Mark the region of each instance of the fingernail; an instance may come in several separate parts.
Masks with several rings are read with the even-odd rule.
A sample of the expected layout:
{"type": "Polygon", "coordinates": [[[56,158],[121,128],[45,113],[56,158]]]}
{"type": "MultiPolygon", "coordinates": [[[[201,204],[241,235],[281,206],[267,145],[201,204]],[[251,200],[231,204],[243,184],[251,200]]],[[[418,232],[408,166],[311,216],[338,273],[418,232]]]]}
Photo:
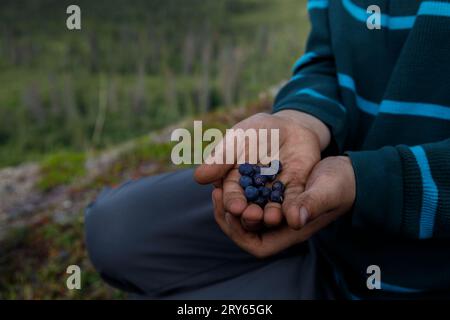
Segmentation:
{"type": "Polygon", "coordinates": [[[309,218],[310,215],[309,214],[308,210],[304,207],[303,206],[300,210],[300,220],[301,226],[304,226],[309,218]]]}

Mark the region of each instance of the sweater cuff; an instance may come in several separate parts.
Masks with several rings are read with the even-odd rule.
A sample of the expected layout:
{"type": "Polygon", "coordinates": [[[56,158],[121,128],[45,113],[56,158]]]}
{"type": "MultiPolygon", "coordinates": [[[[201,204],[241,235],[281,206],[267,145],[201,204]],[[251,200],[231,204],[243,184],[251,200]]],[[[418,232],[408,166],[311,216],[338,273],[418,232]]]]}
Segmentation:
{"type": "Polygon", "coordinates": [[[385,147],[375,151],[346,152],[350,158],[354,169],[356,180],[356,198],[352,218],[352,224],[357,228],[369,229],[390,234],[399,234],[402,230],[403,179],[402,178],[402,163],[399,153],[395,147],[385,147]]]}
{"type": "Polygon", "coordinates": [[[329,152],[332,153],[341,153],[343,150],[346,137],[345,122],[345,114],[343,114],[341,110],[336,110],[336,108],[330,108],[330,105],[322,105],[310,98],[311,101],[306,101],[308,98],[303,102],[299,102],[294,99],[285,99],[282,103],[274,105],[272,113],[275,113],[284,110],[295,110],[309,114],[315,117],[327,125],[330,130],[332,142],[330,144],[330,148],[337,149],[336,152],[329,152]]]}

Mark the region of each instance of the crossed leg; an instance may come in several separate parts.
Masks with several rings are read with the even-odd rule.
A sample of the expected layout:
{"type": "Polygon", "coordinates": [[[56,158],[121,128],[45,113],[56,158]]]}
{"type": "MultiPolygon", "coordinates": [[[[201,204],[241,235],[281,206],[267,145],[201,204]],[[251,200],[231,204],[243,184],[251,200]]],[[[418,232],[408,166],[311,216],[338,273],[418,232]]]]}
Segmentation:
{"type": "Polygon", "coordinates": [[[103,278],[110,284],[121,289],[149,298],[166,299],[318,299],[333,298],[333,293],[324,280],[322,263],[311,243],[301,244],[270,258],[258,259],[243,251],[224,235],[214,220],[211,198],[212,187],[198,185],[193,179],[193,170],[185,170],[142,179],[125,184],[117,189],[104,191],[86,210],[85,221],[87,247],[92,262],[103,278]]]}

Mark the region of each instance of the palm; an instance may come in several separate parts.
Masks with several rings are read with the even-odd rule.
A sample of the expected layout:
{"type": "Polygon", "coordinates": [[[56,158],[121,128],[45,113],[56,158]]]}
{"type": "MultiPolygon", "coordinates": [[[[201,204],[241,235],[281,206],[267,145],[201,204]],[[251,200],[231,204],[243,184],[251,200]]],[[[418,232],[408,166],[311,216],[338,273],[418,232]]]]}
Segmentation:
{"type": "MultiPolygon", "coordinates": [[[[303,192],[307,178],[314,165],[320,160],[320,147],[317,137],[309,130],[288,119],[266,114],[259,114],[245,120],[234,127],[245,130],[250,129],[279,129],[279,157],[283,165],[283,172],[277,177],[286,185],[285,198],[282,205],[271,202],[262,208],[254,204],[248,204],[239,183],[240,176],[237,164],[227,165],[214,164],[200,166],[196,172],[196,179],[202,183],[209,183],[220,180],[223,188],[223,201],[225,210],[237,217],[241,217],[249,229],[257,228],[263,222],[268,226],[275,226],[280,224],[285,216],[290,226],[300,226],[299,210],[297,198],[303,192]]],[[[248,155],[249,145],[242,145],[236,154],[236,163],[240,154],[248,155]]],[[[225,150],[225,146],[219,145],[219,150],[225,150]]],[[[269,153],[275,154],[268,145],[269,153]]],[[[268,141],[258,141],[259,145],[268,141]]],[[[268,159],[256,159],[262,162],[268,159]]]]}

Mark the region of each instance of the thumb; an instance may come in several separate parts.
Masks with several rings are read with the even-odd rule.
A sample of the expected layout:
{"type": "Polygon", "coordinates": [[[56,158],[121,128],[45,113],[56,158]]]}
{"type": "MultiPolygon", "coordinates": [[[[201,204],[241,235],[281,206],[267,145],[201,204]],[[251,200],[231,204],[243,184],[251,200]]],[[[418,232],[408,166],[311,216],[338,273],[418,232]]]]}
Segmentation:
{"type": "MultiPolygon", "coordinates": [[[[234,151],[234,145],[232,147],[230,143],[226,143],[227,138],[220,141],[213,149],[210,155],[206,158],[204,163],[197,167],[194,173],[194,178],[198,183],[203,184],[210,184],[223,179],[227,174],[234,166],[234,163],[227,162],[228,159],[226,157],[228,150],[234,151]]],[[[234,156],[234,152],[232,154],[234,156]]],[[[232,160],[236,160],[235,158],[232,160]]]]}
{"type": "Polygon", "coordinates": [[[203,164],[196,168],[194,174],[194,178],[198,183],[203,184],[209,184],[214,183],[223,179],[226,175],[234,166],[233,164],[203,164]]]}
{"type": "MultiPolygon", "coordinates": [[[[313,220],[323,213],[336,209],[339,205],[339,193],[333,182],[333,179],[327,178],[327,176],[319,176],[309,185],[305,191],[301,190],[297,190],[296,196],[288,203],[283,203],[283,210],[289,226],[294,229],[297,230],[301,229],[307,222],[313,220]]],[[[288,195],[287,194],[286,199],[287,201],[288,195]]]]}
{"type": "Polygon", "coordinates": [[[322,214],[336,209],[339,207],[339,192],[331,185],[329,181],[322,180],[322,183],[319,179],[314,185],[307,189],[304,193],[300,195],[298,199],[299,215],[299,223],[301,228],[309,221],[313,220],[322,214]]]}

